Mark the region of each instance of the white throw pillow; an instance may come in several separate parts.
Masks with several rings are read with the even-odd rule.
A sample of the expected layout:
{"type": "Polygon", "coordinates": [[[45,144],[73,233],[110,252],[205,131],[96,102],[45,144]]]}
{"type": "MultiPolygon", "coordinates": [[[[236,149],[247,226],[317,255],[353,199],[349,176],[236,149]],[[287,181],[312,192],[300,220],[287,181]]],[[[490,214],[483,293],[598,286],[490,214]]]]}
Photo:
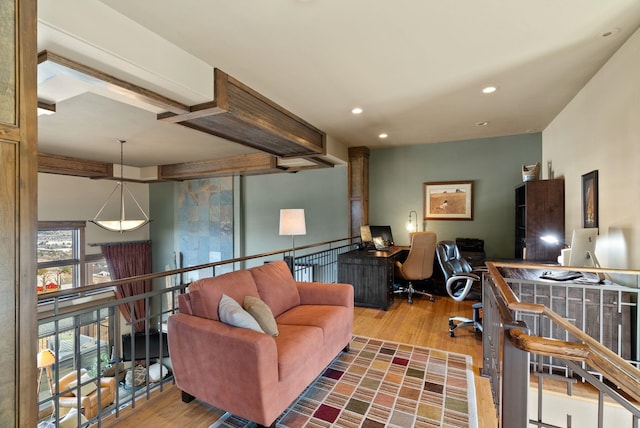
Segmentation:
{"type": "Polygon", "coordinates": [[[157,382],[164,378],[168,373],[168,369],[163,365],[159,363],[155,363],[150,365],[148,369],[149,382],[157,382]]]}
{"type": "MultiPolygon", "coordinates": [[[[78,427],[78,416],[76,408],[71,408],[67,414],[59,421],[58,426],[61,428],[74,428],[78,427]]],[[[86,423],[87,421],[86,417],[81,414],[80,416],[80,420],[82,424],[86,423]]]]}
{"type": "Polygon", "coordinates": [[[218,309],[221,322],[237,327],[246,328],[259,332],[264,333],[264,332],[256,320],[246,311],[232,298],[224,294],[223,294],[220,300],[218,309]]]}

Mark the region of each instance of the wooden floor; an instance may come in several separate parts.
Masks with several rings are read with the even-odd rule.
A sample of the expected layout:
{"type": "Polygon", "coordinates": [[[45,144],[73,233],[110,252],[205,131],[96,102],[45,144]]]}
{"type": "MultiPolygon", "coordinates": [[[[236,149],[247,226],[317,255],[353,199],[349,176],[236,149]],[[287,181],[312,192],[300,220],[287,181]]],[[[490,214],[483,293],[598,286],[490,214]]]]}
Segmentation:
{"type": "MultiPolygon", "coordinates": [[[[456,302],[447,297],[437,296],[436,302],[431,302],[426,298],[415,297],[413,305],[409,305],[406,300],[398,298],[387,311],[359,307],[355,307],[354,334],[471,355],[473,359],[479,424],[479,428],[493,428],[498,427],[495,408],[493,404],[488,379],[478,376],[482,361],[481,336],[473,332],[472,328],[464,328],[457,331],[455,339],[450,337],[448,331],[448,318],[451,314],[465,316],[472,316],[471,302],[456,302]]],[[[188,404],[182,403],[180,391],[174,386],[170,386],[162,392],[154,392],[150,400],[143,399],[136,402],[135,409],[125,408],[120,413],[120,417],[108,419],[102,422],[101,427],[136,428],[151,426],[158,428],[182,427],[207,428],[216,418],[216,409],[196,399],[188,404]]]]}

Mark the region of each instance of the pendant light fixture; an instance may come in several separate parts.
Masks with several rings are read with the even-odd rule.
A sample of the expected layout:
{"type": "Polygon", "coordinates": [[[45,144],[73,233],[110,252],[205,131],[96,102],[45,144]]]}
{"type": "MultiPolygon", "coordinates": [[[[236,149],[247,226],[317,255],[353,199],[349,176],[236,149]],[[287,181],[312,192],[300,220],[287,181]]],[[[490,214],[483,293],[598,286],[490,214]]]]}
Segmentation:
{"type": "Polygon", "coordinates": [[[123,168],[124,170],[123,149],[126,140],[117,140],[120,144],[120,181],[117,182],[116,186],[95,216],[95,217],[89,221],[106,230],[120,233],[124,232],[133,231],[138,229],[149,223],[149,218],[131,192],[127,187],[124,179],[123,168]],[[120,196],[120,208],[119,206],[120,218],[117,220],[98,220],[98,218],[113,196],[119,190],[120,196]],[[125,213],[125,192],[128,194],[144,217],[145,219],[127,220],[125,213]]]}

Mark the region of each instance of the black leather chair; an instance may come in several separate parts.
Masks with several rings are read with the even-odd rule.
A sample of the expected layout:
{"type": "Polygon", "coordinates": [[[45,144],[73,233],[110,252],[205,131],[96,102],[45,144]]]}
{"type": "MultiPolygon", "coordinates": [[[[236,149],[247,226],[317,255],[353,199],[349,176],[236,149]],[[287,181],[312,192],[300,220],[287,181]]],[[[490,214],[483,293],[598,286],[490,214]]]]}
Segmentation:
{"type": "Polygon", "coordinates": [[[429,297],[431,301],[435,301],[434,297],[429,292],[414,289],[413,282],[427,280],[431,278],[433,274],[434,256],[437,238],[435,233],[430,231],[416,232],[411,234],[411,246],[405,262],[395,262],[395,278],[404,282],[405,285],[399,285],[393,294],[408,293],[408,304],[413,304],[412,294],[418,294],[429,297]]]}
{"type": "MultiPolygon", "coordinates": [[[[439,241],[436,246],[436,254],[446,282],[446,290],[450,297],[456,301],[471,300],[482,300],[481,285],[481,277],[479,274],[485,269],[473,269],[466,260],[462,257],[458,248],[454,241],[439,241]]],[[[451,337],[454,337],[454,331],[458,328],[468,326],[472,326],[475,331],[482,331],[482,321],[480,313],[482,308],[482,302],[473,304],[473,318],[454,316],[449,318],[449,332],[451,337]]]]}

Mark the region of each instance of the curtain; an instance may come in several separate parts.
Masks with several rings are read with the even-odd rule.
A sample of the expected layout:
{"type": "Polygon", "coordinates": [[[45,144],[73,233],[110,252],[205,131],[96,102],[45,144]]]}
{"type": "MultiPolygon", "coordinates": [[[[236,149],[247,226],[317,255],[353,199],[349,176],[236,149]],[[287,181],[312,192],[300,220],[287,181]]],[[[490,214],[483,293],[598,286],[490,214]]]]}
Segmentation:
{"type": "MultiPolygon", "coordinates": [[[[151,241],[146,241],[108,244],[101,244],[102,252],[106,260],[112,280],[121,279],[144,274],[151,273],[151,241]]],[[[121,304],[119,308],[125,319],[129,322],[134,321],[131,328],[136,332],[145,331],[146,323],[145,316],[146,306],[144,298],[133,302],[133,314],[131,303],[121,304]]],[[[133,282],[116,286],[115,293],[117,300],[145,293],[151,291],[151,280],[133,282]]]]}

